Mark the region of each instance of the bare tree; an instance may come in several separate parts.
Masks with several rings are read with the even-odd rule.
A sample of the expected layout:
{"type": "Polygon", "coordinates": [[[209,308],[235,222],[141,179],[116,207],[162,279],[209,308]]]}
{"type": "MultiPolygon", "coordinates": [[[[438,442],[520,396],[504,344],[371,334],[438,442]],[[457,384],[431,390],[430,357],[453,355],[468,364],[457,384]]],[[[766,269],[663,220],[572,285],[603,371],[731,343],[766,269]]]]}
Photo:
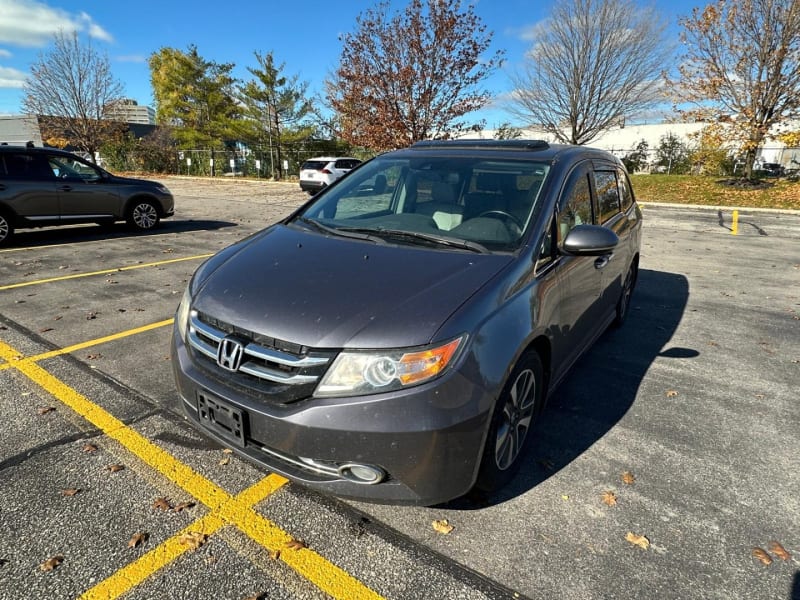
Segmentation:
{"type": "Polygon", "coordinates": [[[558,141],[575,144],[586,144],[603,132],[630,117],[665,100],[657,83],[666,64],[669,50],[664,40],[662,20],[654,9],[642,9],[632,0],[566,0],[555,4],[551,16],[544,22],[537,25],[533,32],[534,44],[528,53],[525,67],[511,79],[515,87],[511,110],[524,121],[553,135],[558,141]]]}
{"type": "Polygon", "coordinates": [[[477,126],[461,119],[465,115],[486,105],[491,95],[479,87],[501,63],[503,52],[499,50],[487,57],[482,56],[490,46],[492,35],[474,12],[472,4],[462,8],[462,0],[411,0],[404,10],[389,17],[389,2],[384,1],[357,17],[357,31],[342,36],[343,48],[339,67],[326,83],[327,98],[336,115],[341,137],[352,144],[378,150],[405,147],[421,139],[446,138],[477,126]]]}
{"type": "Polygon", "coordinates": [[[43,138],[62,137],[91,155],[92,161],[100,146],[119,125],[103,119],[114,105],[122,99],[123,87],[112,75],[108,57],[96,52],[88,41],[84,46],[79,40],[77,32],[67,33],[61,32],[55,34],[53,47],[40,55],[37,61],[32,65],[30,77],[26,80],[22,105],[25,112],[39,116],[43,138]]]}
{"type": "Polygon", "coordinates": [[[694,116],[708,120],[719,120],[731,123],[726,129],[728,139],[738,143],[745,154],[745,177],[751,177],[758,149],[774,125],[800,115],[800,0],[720,0],[709,4],[702,9],[695,8],[691,16],[681,21],[684,28],[682,39],[687,49],[680,68],[681,80],[675,84],[680,99],[695,104],[694,116]]]}

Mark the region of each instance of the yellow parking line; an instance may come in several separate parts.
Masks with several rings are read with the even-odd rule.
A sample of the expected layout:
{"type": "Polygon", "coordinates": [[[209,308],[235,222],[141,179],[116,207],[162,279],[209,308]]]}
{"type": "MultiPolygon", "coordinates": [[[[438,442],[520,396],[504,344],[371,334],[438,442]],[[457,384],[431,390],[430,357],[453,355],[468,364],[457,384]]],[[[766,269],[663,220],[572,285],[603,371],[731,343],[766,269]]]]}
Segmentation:
{"type": "Polygon", "coordinates": [[[181,541],[184,535],[197,532],[210,536],[224,526],[226,523],[214,513],[210,513],[189,525],[174,536],[168,539],[133,562],[120,569],[103,581],[88,590],[80,596],[78,600],[111,600],[119,597],[144,581],[156,572],[169,564],[187,551],[191,547],[181,541]]]}
{"type": "MultiPolygon", "coordinates": [[[[270,550],[281,550],[292,539],[289,534],[259,514],[247,503],[230,495],[223,489],[201,475],[97,405],[49,373],[30,358],[24,358],[13,348],[0,340],[0,357],[50,394],[130,451],[142,461],[207,506],[225,522],[234,525],[257,542],[270,550]]],[[[279,558],[309,581],[333,597],[342,600],[380,599],[381,597],[358,580],[310,549],[283,550],[279,558]]]]}
{"type": "Polygon", "coordinates": [[[122,267],[91,272],[73,274],[63,276],[23,282],[0,286],[0,291],[60,281],[108,274],[169,264],[193,260],[197,260],[207,258],[214,254],[203,254],[194,256],[172,259],[150,263],[133,265],[122,267]]]}
{"type": "Polygon", "coordinates": [[[35,362],[78,351],[86,348],[91,347],[130,336],[173,324],[174,319],[170,318],[165,320],[153,323],[137,328],[127,330],[99,338],[83,342],[73,345],[29,357],[28,360],[35,362]]]}

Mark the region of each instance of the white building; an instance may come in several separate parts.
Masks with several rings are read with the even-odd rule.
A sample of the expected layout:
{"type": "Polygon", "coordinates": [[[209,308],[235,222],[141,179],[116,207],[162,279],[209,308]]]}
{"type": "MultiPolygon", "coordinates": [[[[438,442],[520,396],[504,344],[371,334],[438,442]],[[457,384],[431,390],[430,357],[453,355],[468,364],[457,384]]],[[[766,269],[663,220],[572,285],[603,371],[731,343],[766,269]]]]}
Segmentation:
{"type": "Polygon", "coordinates": [[[117,103],[113,106],[108,108],[106,115],[106,119],[120,122],[155,125],[155,113],[154,109],[148,106],[140,105],[134,100],[127,99],[117,103]]]}

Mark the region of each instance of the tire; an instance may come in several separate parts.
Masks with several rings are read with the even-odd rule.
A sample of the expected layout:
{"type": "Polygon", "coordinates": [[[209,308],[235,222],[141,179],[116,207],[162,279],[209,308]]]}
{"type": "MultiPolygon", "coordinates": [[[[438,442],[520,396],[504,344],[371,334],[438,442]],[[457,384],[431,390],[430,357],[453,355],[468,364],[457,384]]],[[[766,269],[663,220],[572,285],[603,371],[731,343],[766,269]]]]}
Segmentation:
{"type": "Polygon", "coordinates": [[[158,224],[160,220],[158,209],[150,200],[137,200],[132,203],[128,210],[126,218],[127,224],[132,228],[141,231],[148,231],[154,229],[158,224]]]}
{"type": "Polygon", "coordinates": [[[624,325],[628,315],[632,296],[638,277],[638,261],[634,260],[629,269],[624,282],[622,291],[616,307],[616,313],[614,322],[614,326],[618,328],[624,325]]]}
{"type": "Polygon", "coordinates": [[[8,244],[13,236],[14,230],[12,222],[10,217],[6,213],[0,212],[0,247],[8,244]]]}
{"type": "Polygon", "coordinates": [[[531,436],[530,431],[541,410],[544,396],[544,374],[542,364],[537,351],[529,350],[522,356],[513,370],[496,403],[489,428],[475,489],[484,492],[492,492],[506,485],[515,476],[521,465],[531,436]]]}

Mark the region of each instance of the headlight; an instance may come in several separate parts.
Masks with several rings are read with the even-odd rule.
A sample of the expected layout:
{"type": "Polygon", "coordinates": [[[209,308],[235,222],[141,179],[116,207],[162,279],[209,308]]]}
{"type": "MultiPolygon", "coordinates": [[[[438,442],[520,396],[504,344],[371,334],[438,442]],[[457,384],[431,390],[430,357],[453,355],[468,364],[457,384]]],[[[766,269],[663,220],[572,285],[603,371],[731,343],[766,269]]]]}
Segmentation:
{"type": "Polygon", "coordinates": [[[187,333],[191,302],[192,298],[190,292],[191,282],[186,288],[184,292],[179,306],[176,312],[175,322],[178,329],[181,337],[185,342],[187,333]]]}
{"type": "Polygon", "coordinates": [[[412,350],[393,350],[373,352],[363,352],[345,351],[339,354],[317,388],[315,396],[361,395],[396,390],[425,382],[442,373],[454,361],[466,337],[462,336],[444,344],[412,350]]]}

